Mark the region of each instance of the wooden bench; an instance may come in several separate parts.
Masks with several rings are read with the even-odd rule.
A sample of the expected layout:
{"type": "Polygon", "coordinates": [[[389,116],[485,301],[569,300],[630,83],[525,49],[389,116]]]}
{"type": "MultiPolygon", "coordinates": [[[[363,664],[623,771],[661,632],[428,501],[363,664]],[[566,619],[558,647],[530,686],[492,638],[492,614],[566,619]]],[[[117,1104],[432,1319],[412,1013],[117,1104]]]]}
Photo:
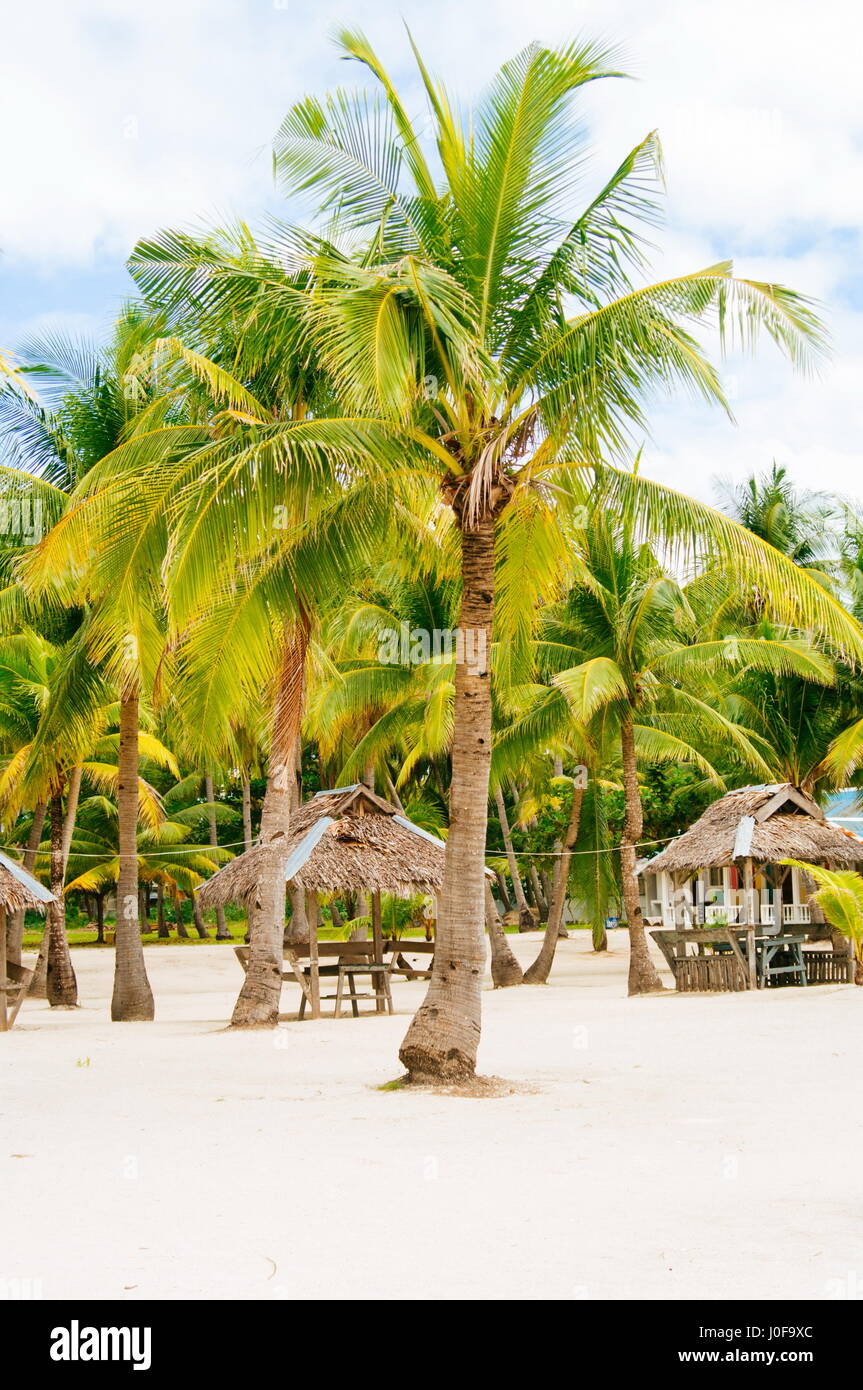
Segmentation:
{"type": "MultiPolygon", "coordinates": [[[[383,953],[395,955],[391,973],[410,979],[430,979],[436,943],[408,938],[388,939],[383,942],[383,953]],[[427,966],[412,966],[405,955],[431,956],[427,966]]],[[[351,956],[363,958],[373,956],[375,944],[370,940],[318,942],[318,957],[340,959],[351,956]]],[[[308,943],[289,943],[284,948],[284,959],[288,961],[308,956],[308,943]]],[[[245,971],[248,967],[250,946],[236,946],[233,951],[245,971]]],[[[338,965],[320,964],[319,974],[337,976],[338,965]]],[[[282,972],[282,980],[290,982],[296,980],[295,972],[290,966],[282,972]]]]}
{"type": "MultiPolygon", "coordinates": [[[[375,944],[373,940],[317,942],[317,977],[339,978],[342,964],[385,966],[387,979],[381,970],[370,972],[374,977],[379,1010],[392,1006],[388,977],[395,974],[411,980],[430,978],[435,946],[433,942],[404,938],[381,941],[381,956],[391,959],[375,961],[375,944]],[[432,956],[427,965],[412,965],[405,955],[432,956]]],[[[312,1004],[313,1017],[317,1008],[313,1001],[313,982],[309,942],[294,942],[284,944],[283,954],[287,966],[282,972],[283,982],[299,984],[302,992],[298,1018],[304,1019],[307,1004],[312,1004]]],[[[233,950],[243,969],[247,971],[251,947],[238,945],[233,950]]],[[[326,1000],[336,1000],[336,994],[321,996],[326,1000]]],[[[358,1016],[355,1001],[351,999],[354,1016],[358,1016]]]]}
{"type": "Polygon", "coordinates": [[[401,975],[408,979],[420,979],[427,980],[431,978],[435,946],[434,941],[416,940],[409,938],[385,941],[384,947],[386,951],[392,951],[394,960],[390,973],[401,975]],[[412,966],[405,958],[405,952],[409,955],[421,955],[431,957],[427,965],[419,968],[412,966]]]}

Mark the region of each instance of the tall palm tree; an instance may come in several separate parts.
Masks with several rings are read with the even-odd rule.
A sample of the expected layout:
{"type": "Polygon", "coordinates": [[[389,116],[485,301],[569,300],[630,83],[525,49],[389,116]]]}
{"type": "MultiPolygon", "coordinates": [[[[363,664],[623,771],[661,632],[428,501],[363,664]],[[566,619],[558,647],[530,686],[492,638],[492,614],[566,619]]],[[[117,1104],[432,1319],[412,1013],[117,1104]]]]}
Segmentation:
{"type": "MultiPolygon", "coordinates": [[[[92,562],[92,536],[82,538],[76,552],[61,557],[56,546],[46,546],[47,537],[17,566],[27,592],[43,603],[52,598],[89,608],[88,636],[90,656],[109,676],[120,694],[118,802],[121,876],[119,881],[114,984],[110,1015],[115,1021],[153,1019],[154,1001],[146,972],[138,919],[137,853],[138,772],[141,689],[158,665],[162,648],[156,553],[138,551],[134,582],[123,586],[98,583],[92,562]]],[[[159,319],[128,304],[120,315],[109,343],[103,348],[50,336],[25,345],[22,371],[39,386],[39,399],[28,430],[21,427],[22,413],[29,409],[25,399],[8,403],[13,411],[12,428],[21,448],[20,473],[41,472],[68,494],[62,516],[67,516],[81,488],[133,427],[134,418],[151,408],[150,345],[161,330],[159,319]]]]}
{"type": "MultiPolygon", "coordinates": [[[[589,479],[608,451],[620,452],[643,422],[644,401],[656,385],[683,385],[710,400],[723,400],[720,383],[684,323],[712,316],[748,343],[762,327],[799,363],[821,335],[809,305],[783,288],[734,280],[728,262],[653,286],[634,288],[630,274],[644,261],[643,226],[654,221],[658,143],[652,134],[629,153],[599,194],[572,215],[585,139],[570,120],[571,97],[586,84],[617,73],[613,54],[585,43],[552,50],[533,45],[504,66],[468,121],[456,115],[454,104],[415,54],[430,113],[437,167],[425,157],[426,144],[369,43],[358,33],[340,37],[343,54],[366,65],[381,95],[339,93],[323,101],[308,98],[289,112],[276,139],[275,168],[287,192],[314,192],[326,218],[372,242],[361,259],[350,261],[329,244],[318,248],[311,318],[325,364],[345,408],[394,422],[410,418],[424,457],[415,465],[437,480],[461,540],[461,627],[487,649],[495,611],[516,661],[539,597],[564,562],[557,520],[567,505],[582,506],[589,479]]],[[[491,743],[491,696],[488,663],[460,663],[456,670],[451,792],[453,808],[434,975],[399,1054],[411,1075],[439,1077],[472,1075],[479,1038],[485,843],[491,743]]],[[[780,564],[708,510],[626,475],[604,472],[608,505],[638,515],[655,536],[724,546],[781,601],[780,564]]],[[[857,648],[861,635],[802,582],[794,599],[857,648]]]]}

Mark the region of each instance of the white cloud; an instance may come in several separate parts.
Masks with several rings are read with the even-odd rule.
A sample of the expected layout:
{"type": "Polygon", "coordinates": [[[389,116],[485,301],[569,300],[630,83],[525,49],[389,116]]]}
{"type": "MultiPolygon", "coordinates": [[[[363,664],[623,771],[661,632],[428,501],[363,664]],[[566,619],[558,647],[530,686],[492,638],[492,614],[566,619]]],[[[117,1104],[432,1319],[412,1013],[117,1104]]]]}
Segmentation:
{"type": "MultiPolygon", "coordinates": [[[[266,148],[283,112],[303,92],[356,81],[362,74],[338,62],[328,36],[338,22],[363,27],[421,106],[402,24],[405,17],[434,68],[469,99],[502,59],[533,37],[554,41],[578,31],[622,42],[639,81],[598,84],[586,93],[585,106],[598,143],[597,178],[651,127],[661,128],[669,176],[669,223],[656,273],[685,270],[735,252],[745,273],[781,279],[828,302],[837,338],[838,360],[818,383],[802,382],[768,355],[755,366],[734,363],[736,430],[703,408],[680,403],[658,409],[650,470],[709,496],[709,473],[766,465],[774,452],[816,484],[856,487],[856,394],[863,358],[863,319],[844,298],[857,272],[863,211],[863,115],[857,98],[863,15],[840,0],[738,0],[584,0],[575,8],[569,0],[438,0],[331,0],[312,8],[297,0],[154,0],[137,8],[121,0],[44,0],[7,8],[0,60],[0,120],[4,134],[0,229],[5,271],[33,276],[123,260],[136,239],[158,227],[240,213],[252,219],[272,197],[266,148]]],[[[98,314],[103,307],[86,303],[79,309],[98,314]]]]}

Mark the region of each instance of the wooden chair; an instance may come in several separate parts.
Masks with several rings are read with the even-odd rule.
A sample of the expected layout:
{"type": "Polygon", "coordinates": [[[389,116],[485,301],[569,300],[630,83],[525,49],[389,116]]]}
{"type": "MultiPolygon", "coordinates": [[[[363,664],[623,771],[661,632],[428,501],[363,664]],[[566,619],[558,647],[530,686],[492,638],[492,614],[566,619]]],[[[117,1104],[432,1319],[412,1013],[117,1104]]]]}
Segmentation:
{"type": "Polygon", "coordinates": [[[382,997],[385,1001],[388,1013],[392,1015],[394,1011],[389,979],[394,964],[393,960],[382,965],[371,961],[362,963],[340,962],[338,968],[338,979],[335,997],[334,1018],[341,1018],[341,1006],[344,999],[350,999],[354,1018],[358,1017],[357,1000],[374,1001],[377,1007],[382,997]],[[368,975],[374,985],[379,980],[382,987],[383,996],[376,987],[372,992],[360,993],[356,991],[357,976],[368,975]],[[344,987],[346,982],[350,990],[345,994],[344,987]]]}

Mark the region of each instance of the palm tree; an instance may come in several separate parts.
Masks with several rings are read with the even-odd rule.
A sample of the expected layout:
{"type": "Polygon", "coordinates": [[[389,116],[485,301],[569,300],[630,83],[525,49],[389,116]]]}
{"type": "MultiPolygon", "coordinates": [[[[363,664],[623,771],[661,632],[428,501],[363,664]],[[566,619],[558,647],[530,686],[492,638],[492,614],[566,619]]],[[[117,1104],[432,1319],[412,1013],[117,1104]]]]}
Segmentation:
{"type": "MultiPolygon", "coordinates": [[[[162,650],[155,554],[138,554],[133,583],[122,586],[95,582],[91,560],[92,536],[82,539],[75,553],[60,556],[56,546],[46,546],[49,536],[18,564],[27,591],[43,603],[58,596],[71,606],[86,604],[89,608],[88,637],[90,658],[110,676],[119,692],[118,802],[121,874],[119,879],[114,988],[111,1005],[112,1020],[152,1020],[155,1006],[145,967],[139,927],[136,841],[138,804],[138,735],[142,681],[152,676],[162,650]]],[[[29,343],[22,352],[23,371],[40,385],[40,400],[29,431],[21,429],[21,418],[29,403],[22,399],[8,403],[18,419],[16,437],[23,442],[22,470],[49,474],[68,496],[64,517],[74,505],[78,492],[130,430],[136,417],[150,408],[149,346],[160,330],[159,320],[129,304],[123,310],[106,348],[50,337],[29,343]]]]}
{"type": "Polygon", "coordinates": [[[50,883],[54,899],[49,908],[40,961],[44,964],[47,997],[52,1006],[73,1007],[77,1001],[77,985],[66,938],[63,887],[68,848],[83,760],[107,724],[106,691],[99,674],[88,668],[78,632],[66,644],[54,645],[30,629],[0,640],[0,751],[4,756],[0,777],[0,808],[6,821],[13,824],[23,807],[36,808],[29,842],[34,863],[39,844],[34,831],[48,808],[50,832],[50,883]],[[65,707],[63,727],[57,730],[55,716],[58,704],[65,707]]]}
{"type": "MultiPolygon", "coordinates": [[[[173,336],[158,345],[161,395],[142,411],[129,438],[84,478],[68,511],[40,548],[45,566],[91,551],[92,534],[101,536],[100,552],[89,563],[90,582],[101,593],[137,594],[142,558],[170,547],[165,573],[169,634],[177,658],[177,682],[203,759],[220,759],[240,719],[250,717],[264,686],[270,698],[269,769],[259,834],[265,843],[287,834],[309,643],[319,613],[345,585],[360,554],[367,560],[388,531],[420,524],[410,513],[395,517],[380,484],[380,471],[402,461],[402,453],[375,422],[332,420],[326,413],[333,397],[296,322],[297,277],[244,243],[211,256],[209,242],[182,241],[178,262],[168,233],[170,256],[148,247],[135,264],[149,296],[175,309],[196,277],[205,276],[204,292],[195,296],[212,304],[195,318],[196,348],[173,336]],[[277,310],[261,311],[250,265],[280,297],[277,310]],[[272,317],[279,328],[281,352],[272,353],[272,317]]],[[[281,982],[284,885],[274,856],[249,915],[250,962],[231,1022],[236,1026],[273,1026],[277,1021],[281,982]]]]}
{"type": "MultiPolygon", "coordinates": [[[[198,802],[183,806],[184,797],[173,787],[164,799],[158,819],[148,817],[137,835],[138,874],[141,883],[154,884],[178,903],[181,893],[191,898],[196,887],[232,857],[229,850],[201,845],[196,849],[196,841],[207,829],[209,807],[198,802]]],[[[68,863],[70,877],[65,887],[66,895],[75,892],[96,895],[101,902],[108,893],[116,890],[120,867],[117,830],[118,824],[116,800],[99,793],[81,803],[76,833],[72,842],[68,863]]],[[[222,805],[217,813],[220,820],[236,820],[236,814],[228,807],[222,805]]]]}
{"type": "MultiPolygon", "coordinates": [[[[273,478],[284,484],[285,469],[269,472],[274,451],[294,469],[325,449],[341,451],[341,469],[365,468],[396,497],[409,478],[440,486],[461,541],[462,629],[487,651],[495,602],[512,663],[525,651],[536,600],[553,587],[565,558],[557,524],[601,472],[607,504],[682,547],[706,543],[731,554],[767,597],[857,652],[860,630],[802,576],[789,595],[787,567],[766,548],[712,511],[628,474],[600,467],[604,454],[625,451],[632,430],[642,428],[644,399],[656,385],[684,384],[709,399],[723,400],[717,376],[683,324],[716,316],[726,333],[750,343],[762,327],[800,364],[820,341],[818,322],[806,302],[780,287],[733,280],[729,263],[636,290],[630,276],[645,252],[640,228],[656,215],[649,180],[659,157],[655,137],[643,141],[561,235],[561,196],[570,197],[583,142],[568,120],[570,97],[583,84],[614,72],[609,55],[587,46],[528,50],[503,68],[469,128],[455,119],[449,99],[418,64],[432,113],[442,178],[435,178],[403,106],[375,56],[360,35],[346,35],[344,51],[369,67],[383,89],[380,102],[341,94],[327,102],[305,101],[288,114],[276,143],[276,169],[289,191],[316,191],[343,231],[366,234],[366,250],[352,259],[331,240],[296,232],[284,239],[284,254],[228,267],[218,247],[197,248],[173,233],[139,248],[132,262],[140,283],[170,295],[187,295],[189,317],[218,303],[227,337],[239,300],[255,310],[239,320],[255,340],[258,370],[273,377],[287,356],[306,362],[312,346],[341,412],[322,419],[266,409],[244,386],[252,368],[231,379],[185,354],[224,403],[227,438],[198,444],[198,463],[233,453],[237,467],[212,472],[212,494],[222,506],[229,485],[254,463],[256,499],[243,493],[244,529],[235,528],[230,505],[221,514],[225,555],[262,534],[248,519],[272,517],[273,478]],[[301,269],[288,285],[284,260],[301,269]]],[[[401,1054],[411,1074],[464,1075],[473,1071],[479,1034],[485,839],[491,734],[489,666],[460,662],[456,675],[452,792],[456,812],[448,845],[438,968],[401,1054]]],[[[175,456],[180,437],[166,434],[158,465],[175,456]]],[[[154,459],[152,436],[125,457],[154,459]]],[[[186,483],[203,475],[197,464],[184,473],[186,483]]]]}
{"type": "Polygon", "coordinates": [[[787,471],[774,460],[769,471],[760,476],[753,474],[736,486],[723,481],[717,484],[718,497],[730,514],[750,531],[784,554],[796,564],[814,572],[828,572],[835,567],[838,545],[837,527],[837,501],[824,493],[801,491],[795,487],[787,471]]]}
{"type": "MultiPolygon", "coordinates": [[[[788,636],[728,635],[699,640],[698,622],[684,590],[626,524],[616,522],[596,512],[580,534],[579,561],[585,578],[558,608],[546,610],[536,656],[549,684],[502,741],[510,756],[541,741],[579,732],[583,747],[597,749],[616,744],[624,793],[625,816],[620,848],[622,894],[631,943],[629,991],[633,995],[662,987],[649,955],[640,908],[636,866],[644,821],[638,769],[648,763],[687,763],[715,782],[721,781],[710,756],[719,753],[739,766],[770,776],[769,747],[763,739],[723,711],[706,684],[712,671],[789,673],[824,685],[832,679],[832,665],[805,643],[788,636]]],[[[596,769],[596,752],[587,761],[596,769]]]]}
{"type": "MultiPolygon", "coordinates": [[[[341,49],[372,72],[381,94],[308,99],[289,112],[276,139],[275,165],[286,191],[313,191],[339,226],[374,239],[361,260],[349,261],[328,243],[314,258],[315,290],[310,313],[324,363],[345,408],[394,422],[412,420],[411,442],[425,451],[416,466],[438,480],[461,539],[461,628],[488,650],[497,592],[498,620],[516,661],[537,601],[563,561],[556,522],[566,505],[582,506],[586,483],[606,452],[624,450],[631,431],[643,425],[643,400],[656,385],[683,384],[710,400],[723,400],[718,379],[682,323],[714,314],[748,342],[762,327],[798,362],[819,339],[818,324],[806,303],[783,288],[733,280],[729,263],[649,287],[634,289],[629,274],[644,258],[640,227],[656,218],[651,183],[659,158],[654,134],[632,150],[599,194],[564,224],[584,143],[568,116],[572,95],[590,81],[617,74],[612,53],[579,43],[554,51],[533,45],[504,66],[468,123],[455,117],[453,104],[416,55],[431,114],[439,168],[437,177],[424,154],[425,145],[378,59],[362,35],[343,34],[341,49]]],[[[472,1075],[479,1036],[485,850],[492,711],[488,664],[458,664],[455,684],[451,823],[435,975],[399,1053],[411,1076],[441,1077],[472,1075]]],[[[777,564],[708,511],[630,477],[605,472],[609,505],[637,512],[653,533],[693,542],[698,535],[735,550],[749,573],[760,560],[763,582],[780,598],[777,564]]],[[[806,589],[803,605],[821,610],[824,598],[806,589]]],[[[848,639],[856,647],[860,635],[848,624],[848,639]]]]}

